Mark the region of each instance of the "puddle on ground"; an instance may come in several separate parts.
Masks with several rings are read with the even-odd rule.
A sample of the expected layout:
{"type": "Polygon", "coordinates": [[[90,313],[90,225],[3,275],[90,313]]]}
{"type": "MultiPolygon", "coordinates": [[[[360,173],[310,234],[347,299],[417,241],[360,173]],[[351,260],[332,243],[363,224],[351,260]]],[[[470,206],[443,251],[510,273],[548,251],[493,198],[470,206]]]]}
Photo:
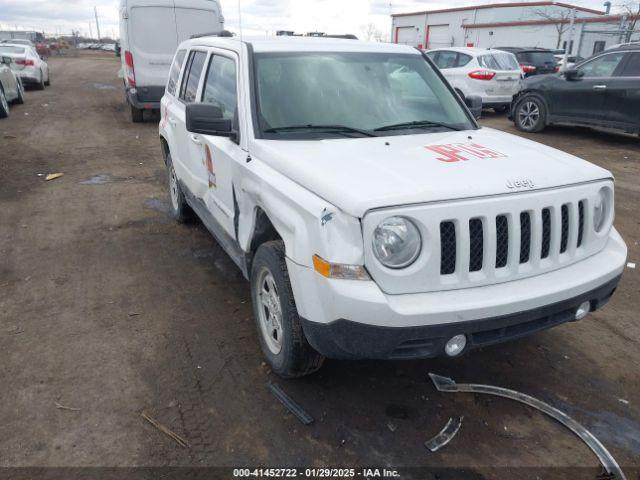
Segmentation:
{"type": "Polygon", "coordinates": [[[112,86],[114,85],[99,83],[94,83],[90,85],[92,86],[91,87],[97,90],[116,90],[116,87],[112,86]]]}
{"type": "Polygon", "coordinates": [[[165,214],[170,214],[171,212],[170,206],[168,202],[157,199],[147,199],[144,203],[145,207],[158,211],[165,214]]]}
{"type": "Polygon", "coordinates": [[[80,184],[85,185],[102,185],[124,180],[123,178],[115,177],[109,174],[100,174],[92,177],[80,183],[80,184]]]}

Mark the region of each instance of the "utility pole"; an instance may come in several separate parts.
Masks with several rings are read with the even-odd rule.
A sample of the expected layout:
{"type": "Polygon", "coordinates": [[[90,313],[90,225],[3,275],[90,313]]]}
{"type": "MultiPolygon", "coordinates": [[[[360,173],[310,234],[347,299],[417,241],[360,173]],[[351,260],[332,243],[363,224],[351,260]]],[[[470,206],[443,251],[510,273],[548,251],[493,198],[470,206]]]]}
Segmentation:
{"type": "Polygon", "coordinates": [[[101,37],[99,23],[97,11],[97,7],[95,5],[94,7],[94,11],[96,23],[97,32],[98,38],[98,42],[101,43],[101,37]]]}
{"type": "Polygon", "coordinates": [[[89,28],[90,38],[93,39],[92,25],[90,21],[89,23],[89,28]]]}
{"type": "Polygon", "coordinates": [[[574,29],[576,14],[576,10],[574,7],[571,11],[570,21],[569,34],[569,38],[565,50],[563,58],[562,67],[562,71],[566,70],[568,59],[569,54],[572,49],[572,46],[574,34],[574,29]]]}

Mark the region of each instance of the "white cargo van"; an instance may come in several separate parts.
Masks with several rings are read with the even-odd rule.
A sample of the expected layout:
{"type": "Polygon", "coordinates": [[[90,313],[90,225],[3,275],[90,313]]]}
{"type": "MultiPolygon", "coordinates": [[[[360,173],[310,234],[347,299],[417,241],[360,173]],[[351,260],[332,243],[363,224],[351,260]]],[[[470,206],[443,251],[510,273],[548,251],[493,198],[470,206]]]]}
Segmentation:
{"type": "Polygon", "coordinates": [[[169,74],[169,69],[178,45],[192,36],[207,33],[218,33],[223,30],[224,20],[218,0],[120,0],[120,34],[122,50],[122,62],[127,100],[130,107],[131,117],[134,122],[143,121],[143,110],[159,109],[169,74]]]}

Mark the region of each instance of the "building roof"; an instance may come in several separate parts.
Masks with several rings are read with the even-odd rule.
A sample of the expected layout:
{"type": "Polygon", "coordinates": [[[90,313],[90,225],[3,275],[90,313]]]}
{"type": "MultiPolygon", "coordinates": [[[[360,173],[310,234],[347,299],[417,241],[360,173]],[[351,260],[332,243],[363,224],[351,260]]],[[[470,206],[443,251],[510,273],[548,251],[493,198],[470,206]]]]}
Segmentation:
{"type": "Polygon", "coordinates": [[[392,14],[391,17],[399,17],[417,15],[452,12],[460,11],[475,10],[498,8],[521,7],[557,6],[571,9],[575,8],[577,10],[588,13],[599,15],[604,15],[605,11],[596,10],[584,7],[559,2],[547,1],[536,1],[532,2],[499,3],[460,7],[423,11],[408,13],[392,14]]]}
{"type": "MultiPolygon", "coordinates": [[[[571,19],[541,19],[539,20],[516,21],[508,22],[495,22],[471,24],[462,24],[463,28],[467,29],[480,28],[503,27],[528,26],[553,25],[560,24],[569,24],[571,19]]],[[[620,22],[624,16],[621,15],[606,15],[599,17],[590,17],[576,18],[574,23],[609,23],[620,22]]],[[[633,16],[626,18],[635,18],[633,16]]]]}

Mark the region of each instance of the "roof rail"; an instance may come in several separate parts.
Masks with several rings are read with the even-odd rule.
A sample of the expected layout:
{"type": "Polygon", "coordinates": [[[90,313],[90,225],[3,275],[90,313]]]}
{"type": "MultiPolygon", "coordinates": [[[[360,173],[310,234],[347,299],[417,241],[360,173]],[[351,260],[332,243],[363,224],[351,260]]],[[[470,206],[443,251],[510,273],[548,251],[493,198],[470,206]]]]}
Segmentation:
{"type": "Polygon", "coordinates": [[[213,36],[214,37],[233,37],[232,33],[226,30],[224,30],[220,32],[214,32],[197,34],[193,35],[190,36],[190,39],[194,39],[213,36]]]}

